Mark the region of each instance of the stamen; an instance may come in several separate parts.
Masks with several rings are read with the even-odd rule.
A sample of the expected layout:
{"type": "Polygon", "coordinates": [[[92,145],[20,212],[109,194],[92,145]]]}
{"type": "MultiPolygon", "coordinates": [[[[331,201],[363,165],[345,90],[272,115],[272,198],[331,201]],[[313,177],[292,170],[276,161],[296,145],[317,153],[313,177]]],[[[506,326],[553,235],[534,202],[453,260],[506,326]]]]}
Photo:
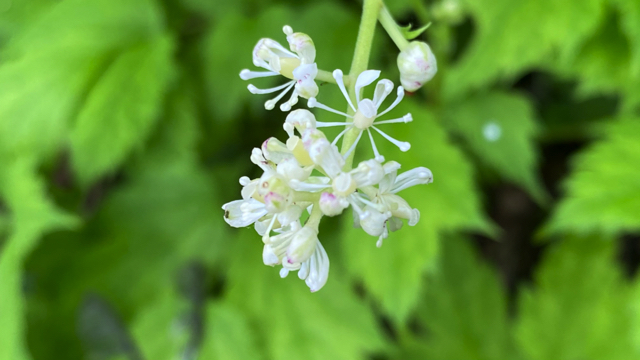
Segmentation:
{"type": "Polygon", "coordinates": [[[295,81],[290,81],[292,82],[287,83],[288,85],[279,95],[272,99],[265,102],[265,109],[270,110],[274,108],[276,103],[295,85],[295,81]]]}
{"type": "Polygon", "coordinates": [[[285,35],[289,35],[293,34],[293,31],[291,27],[292,26],[286,25],[283,27],[283,31],[285,35]]]}
{"type": "Polygon", "coordinates": [[[283,269],[282,267],[279,273],[280,277],[283,278],[287,277],[287,276],[289,272],[289,270],[283,267],[283,269]]]}
{"type": "Polygon", "coordinates": [[[346,159],[355,148],[359,141],[362,135],[363,131],[360,131],[355,141],[351,147],[350,146],[349,150],[342,156],[346,159]]]}
{"type": "Polygon", "coordinates": [[[393,82],[387,79],[383,79],[378,82],[375,89],[373,100],[377,110],[383,102],[393,89],[393,82]]]}
{"type": "Polygon", "coordinates": [[[290,111],[293,105],[297,104],[298,100],[298,93],[296,89],[294,87],[294,89],[289,100],[286,102],[280,105],[280,107],[281,111],[285,112],[290,111]]]}
{"type": "Polygon", "coordinates": [[[239,180],[240,185],[245,186],[249,184],[251,180],[250,179],[250,178],[246,176],[242,176],[239,180]]]}
{"type": "Polygon", "coordinates": [[[360,201],[366,205],[368,205],[373,208],[381,212],[384,211],[384,207],[382,205],[378,204],[376,204],[368,200],[363,196],[359,196],[358,199],[360,201]]]}
{"type": "Polygon", "coordinates": [[[317,184],[309,183],[297,180],[298,179],[292,179],[289,181],[289,185],[293,190],[300,191],[317,191],[325,189],[331,187],[331,184],[317,184]]]}
{"type": "Polygon", "coordinates": [[[274,215],[267,229],[266,230],[264,235],[262,239],[265,244],[269,241],[271,231],[276,220],[276,216],[274,215]]]}
{"type": "Polygon", "coordinates": [[[401,118],[394,119],[381,121],[377,121],[372,124],[376,125],[382,124],[397,123],[407,123],[412,121],[413,120],[411,114],[409,113],[407,114],[401,118]]]}
{"type": "Polygon", "coordinates": [[[353,124],[350,122],[322,122],[316,121],[316,127],[318,128],[325,127],[329,127],[346,125],[353,124]]]}
{"type": "Polygon", "coordinates": [[[247,87],[249,91],[253,94],[265,94],[272,93],[290,86],[292,82],[288,82],[283,84],[282,85],[271,88],[265,89],[260,89],[256,87],[252,84],[249,84],[247,87]]]}
{"type": "Polygon", "coordinates": [[[356,200],[355,202],[355,197],[350,196],[346,198],[348,199],[347,200],[350,204],[354,210],[358,215],[360,219],[362,219],[366,216],[365,215],[362,209],[358,206],[356,200]]]}
{"type": "Polygon", "coordinates": [[[353,104],[352,103],[350,98],[345,87],[343,79],[343,74],[341,70],[337,69],[333,71],[333,76],[336,81],[336,82],[348,103],[355,113],[357,111],[353,104]]]}
{"type": "Polygon", "coordinates": [[[362,88],[369,85],[379,77],[381,71],[377,70],[365,70],[357,77],[355,86],[356,102],[360,104],[360,94],[362,88]]]}
{"type": "Polygon", "coordinates": [[[374,126],[370,126],[388,140],[398,147],[401,151],[405,152],[409,150],[411,146],[410,143],[397,140],[388,135],[380,130],[374,126]]]}
{"type": "Polygon", "coordinates": [[[289,56],[290,57],[294,58],[298,58],[298,56],[289,50],[284,47],[278,42],[274,40],[270,39],[266,39],[265,41],[265,45],[270,48],[274,48],[280,51],[284,54],[289,56]]]}
{"type": "Polygon", "coordinates": [[[272,71],[251,71],[247,69],[243,69],[240,73],[240,78],[243,80],[250,80],[248,79],[267,77],[279,75],[279,73],[272,71]]]}
{"type": "Polygon", "coordinates": [[[381,163],[384,162],[385,158],[379,152],[375,144],[375,142],[373,138],[369,128],[367,128],[367,130],[370,140],[373,150],[375,158],[375,160],[381,163]]]}
{"type": "Polygon", "coordinates": [[[307,106],[310,108],[314,108],[315,107],[328,111],[332,112],[336,114],[344,116],[349,118],[353,118],[354,117],[345,113],[331,108],[323,104],[319,103],[316,99],[316,98],[313,97],[308,100],[307,106]]]}
{"type": "Polygon", "coordinates": [[[352,128],[352,126],[348,127],[347,127],[341,132],[339,134],[332,142],[332,145],[336,145],[338,141],[346,132],[352,128]]]}
{"type": "Polygon", "coordinates": [[[385,114],[391,110],[396,106],[397,106],[399,102],[403,99],[404,95],[404,89],[402,86],[398,86],[397,94],[397,98],[396,99],[386,110],[379,114],[378,113],[378,117],[379,117],[385,114]]]}

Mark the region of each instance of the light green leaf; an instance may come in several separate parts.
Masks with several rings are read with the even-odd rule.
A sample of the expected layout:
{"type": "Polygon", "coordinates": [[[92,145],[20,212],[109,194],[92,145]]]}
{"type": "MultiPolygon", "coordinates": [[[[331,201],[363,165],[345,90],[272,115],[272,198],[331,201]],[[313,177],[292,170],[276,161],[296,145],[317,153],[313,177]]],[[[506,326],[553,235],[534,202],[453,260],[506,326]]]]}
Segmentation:
{"type": "Polygon", "coordinates": [[[216,302],[208,304],[207,309],[205,337],[203,341],[198,359],[205,360],[211,359],[224,360],[259,360],[264,358],[257,346],[254,334],[254,330],[250,327],[245,315],[229,304],[216,302]]]}
{"type": "Polygon", "coordinates": [[[418,37],[419,36],[431,26],[431,22],[417,29],[411,30],[412,26],[412,25],[403,26],[399,26],[400,30],[405,38],[408,40],[412,40],[418,37]]]}
{"type": "Polygon", "coordinates": [[[82,183],[86,184],[104,173],[112,170],[120,164],[134,148],[145,141],[157,120],[172,68],[171,58],[173,49],[172,37],[165,36],[135,47],[121,53],[109,67],[92,90],[80,112],[76,123],[71,133],[71,148],[74,167],[82,183]]]}
{"type": "Polygon", "coordinates": [[[80,0],[71,0],[58,3],[40,16],[21,32],[14,37],[2,54],[2,62],[0,66],[0,152],[34,153],[39,157],[50,157],[57,154],[58,148],[64,142],[67,128],[86,87],[95,77],[100,67],[112,53],[145,39],[149,34],[157,32],[159,27],[158,13],[153,3],[145,0],[88,1],[80,0]]]}
{"type": "MultiPolygon", "coordinates": [[[[339,271],[331,271],[327,284],[319,292],[311,293],[303,281],[297,278],[295,271],[283,280],[279,277],[278,270],[263,265],[261,256],[263,244],[253,229],[242,229],[226,240],[231,244],[235,244],[228,274],[229,291],[226,295],[226,300],[250,316],[250,321],[258,325],[262,340],[266,345],[269,356],[275,360],[301,359],[320,360],[331,359],[342,360],[365,359],[368,352],[383,350],[383,341],[371,312],[353,293],[339,271]]],[[[329,252],[330,259],[336,254],[329,252]]],[[[325,245],[331,239],[326,237],[325,245]]]]}
{"type": "Polygon", "coordinates": [[[640,2],[633,0],[616,0],[612,3],[617,6],[619,10],[620,18],[621,28],[629,42],[631,57],[631,76],[637,79],[640,78],[640,2]]]}
{"type": "Polygon", "coordinates": [[[564,231],[586,233],[595,232],[614,233],[640,230],[640,168],[632,164],[640,164],[640,121],[636,118],[618,120],[610,124],[606,132],[606,138],[583,152],[574,163],[574,170],[566,184],[567,194],[558,206],[546,229],[551,232],[564,231]]]}
{"type": "Polygon", "coordinates": [[[467,240],[454,237],[448,237],[442,240],[441,252],[436,269],[428,278],[424,299],[418,308],[418,313],[422,326],[427,327],[426,335],[422,340],[425,358],[430,359],[498,360],[513,359],[511,334],[507,314],[506,294],[494,270],[479,260],[467,240]]]}
{"type": "Polygon", "coordinates": [[[532,106],[527,98],[519,95],[500,92],[493,92],[470,97],[457,104],[451,104],[447,107],[445,124],[457,134],[463,138],[471,149],[478,157],[480,161],[490,166],[507,179],[521,185],[527,190],[539,201],[544,201],[546,196],[537,176],[537,163],[534,139],[538,132],[538,128],[534,116],[532,106]]]}
{"type": "Polygon", "coordinates": [[[12,217],[12,232],[0,250],[0,295],[0,318],[2,322],[0,329],[0,358],[21,360],[30,358],[26,351],[24,316],[24,305],[22,275],[23,261],[33,248],[44,233],[57,229],[74,227],[77,223],[77,219],[61,212],[54,207],[46,197],[43,183],[35,174],[34,161],[27,159],[10,160],[5,158],[0,173],[0,192],[5,203],[11,211],[12,217]]]}
{"type": "Polygon", "coordinates": [[[604,11],[603,0],[569,0],[565,1],[545,0],[527,0],[517,1],[505,0],[489,1],[466,1],[466,8],[472,13],[477,24],[477,34],[461,59],[445,75],[444,93],[449,97],[456,97],[470,90],[484,87],[495,81],[513,76],[525,69],[543,63],[557,51],[565,61],[574,57],[578,46],[584,41],[585,37],[593,33],[600,22],[604,11]]]}
{"type": "Polygon", "coordinates": [[[614,249],[613,242],[601,239],[575,238],[568,238],[549,249],[545,259],[535,275],[537,286],[534,290],[526,289],[522,292],[519,304],[520,314],[515,333],[519,346],[528,359],[532,360],[623,359],[636,359],[638,354],[634,352],[631,341],[629,310],[629,289],[623,282],[620,274],[613,262],[614,249]]]}
{"type": "MultiPolygon", "coordinates": [[[[344,264],[353,276],[364,281],[366,287],[393,319],[399,322],[404,321],[418,300],[422,284],[421,278],[425,270],[429,268],[437,254],[439,235],[445,231],[467,229],[490,232],[491,228],[480,208],[480,203],[473,181],[472,168],[463,155],[450,141],[431,113],[410,101],[406,100],[386,118],[396,118],[408,112],[412,114],[414,121],[407,124],[381,125],[381,129],[397,139],[410,142],[413,146],[408,152],[402,153],[382,137],[374,135],[378,148],[387,159],[399,159],[402,166],[401,172],[420,166],[429,167],[434,177],[433,184],[415,186],[399,193],[409,204],[421,212],[420,222],[412,228],[405,225],[400,231],[391,234],[380,249],[375,247],[376,239],[359,230],[347,230],[347,236],[342,241],[343,252],[348,261],[344,264]]],[[[367,158],[371,152],[367,139],[363,137],[358,150],[367,158]]],[[[352,228],[351,211],[345,213],[347,229],[352,228]]]]}
{"type": "Polygon", "coordinates": [[[180,322],[189,319],[187,316],[188,305],[186,301],[178,296],[170,289],[166,289],[164,294],[160,295],[157,300],[148,305],[137,315],[135,320],[132,325],[131,332],[137,346],[146,359],[163,360],[172,360],[179,359],[186,349],[189,338],[189,333],[180,322]]]}

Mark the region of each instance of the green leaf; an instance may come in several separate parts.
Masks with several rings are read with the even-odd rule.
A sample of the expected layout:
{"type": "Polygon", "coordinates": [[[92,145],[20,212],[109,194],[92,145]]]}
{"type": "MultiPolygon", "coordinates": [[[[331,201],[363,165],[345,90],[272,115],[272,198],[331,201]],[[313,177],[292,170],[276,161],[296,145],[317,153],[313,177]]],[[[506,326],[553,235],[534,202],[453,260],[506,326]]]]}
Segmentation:
{"type": "Polygon", "coordinates": [[[456,104],[447,105],[445,124],[457,134],[463,138],[471,149],[482,162],[488,165],[507,179],[521,185],[533,195],[538,201],[544,202],[546,195],[537,176],[537,163],[534,139],[538,132],[538,127],[535,120],[532,106],[527,98],[519,95],[501,92],[492,92],[470,97],[456,104]]]}
{"type": "Polygon", "coordinates": [[[515,2],[510,0],[485,0],[481,1],[466,1],[466,8],[472,13],[477,24],[477,34],[459,62],[455,64],[445,76],[444,93],[449,97],[456,97],[470,90],[484,87],[497,80],[508,78],[530,67],[545,63],[557,51],[565,61],[574,57],[577,49],[587,36],[594,32],[602,18],[605,0],[569,0],[565,1],[545,0],[524,0],[515,2]]]}
{"type": "MultiPolygon", "coordinates": [[[[269,356],[275,360],[304,359],[315,360],[334,359],[339,360],[364,359],[366,352],[382,351],[384,343],[371,312],[353,293],[339,271],[331,271],[327,285],[317,292],[311,293],[305,283],[294,272],[284,279],[279,278],[278,270],[263,265],[261,255],[263,245],[259,236],[251,229],[242,229],[226,240],[231,244],[235,244],[228,273],[229,290],[226,295],[226,300],[250,316],[250,321],[258,326],[262,340],[266,345],[269,356]]],[[[336,254],[328,253],[330,259],[336,254]]],[[[325,245],[332,238],[326,238],[325,245]]]]}
{"type": "Polygon", "coordinates": [[[78,116],[77,121],[71,133],[71,148],[74,167],[82,183],[86,184],[106,172],[111,171],[121,163],[135,147],[144,142],[150,133],[159,115],[163,98],[172,70],[171,58],[173,49],[172,37],[165,36],[132,48],[119,55],[106,71],[92,90],[78,116]]]}
{"type": "Polygon", "coordinates": [[[640,78],[640,2],[632,0],[616,0],[612,3],[618,7],[620,16],[621,28],[629,42],[631,55],[631,76],[635,78],[640,78]]]}
{"type": "Polygon", "coordinates": [[[215,302],[208,304],[207,309],[205,337],[198,358],[204,360],[210,359],[225,360],[259,360],[264,358],[257,346],[254,332],[247,320],[245,315],[234,307],[224,302],[215,302]]]}
{"type": "MultiPolygon", "coordinates": [[[[400,322],[405,320],[417,301],[422,284],[421,278],[425,270],[429,268],[437,254],[439,234],[445,231],[465,229],[470,229],[487,232],[491,230],[480,208],[480,203],[473,181],[472,168],[463,155],[450,141],[431,113],[405,99],[387,118],[398,117],[410,111],[414,120],[407,124],[381,125],[381,129],[397,139],[410,142],[413,147],[406,153],[402,153],[381,136],[374,135],[377,146],[386,159],[401,159],[402,172],[421,166],[429,168],[434,176],[434,184],[416,186],[397,194],[408,200],[410,206],[417,208],[421,213],[420,222],[413,228],[406,226],[396,233],[391,233],[380,250],[375,247],[376,240],[361,230],[348,230],[342,242],[343,251],[347,260],[345,265],[353,276],[364,281],[366,287],[393,319],[400,322]]],[[[368,142],[364,137],[359,146],[360,152],[364,151],[364,157],[368,157],[371,151],[368,142]]],[[[352,216],[350,211],[345,221],[347,229],[352,228],[352,216]]]]}
{"type": "Polygon", "coordinates": [[[494,270],[480,261],[467,240],[454,237],[448,237],[442,241],[441,252],[436,270],[429,276],[424,298],[418,308],[418,317],[422,325],[426,327],[426,336],[421,340],[425,353],[423,358],[432,359],[499,360],[506,359],[513,359],[513,347],[508,319],[506,294],[494,270]]]}
{"type": "Polygon", "coordinates": [[[613,242],[601,239],[575,238],[568,238],[550,248],[535,277],[537,286],[534,290],[526,289],[522,292],[519,303],[520,314],[515,333],[519,345],[526,358],[532,360],[554,359],[563,360],[592,359],[636,359],[639,354],[634,352],[631,342],[629,307],[629,288],[622,282],[621,275],[613,262],[614,249],[613,242]]]}
{"type": "Polygon", "coordinates": [[[418,37],[419,36],[431,26],[431,22],[417,29],[413,30],[411,30],[412,26],[411,24],[406,26],[398,26],[404,37],[408,40],[412,40],[418,37]]]}
{"type": "Polygon", "coordinates": [[[189,338],[189,333],[179,321],[188,319],[186,316],[188,308],[186,301],[178,296],[170,289],[166,289],[165,293],[160,295],[158,299],[147,306],[137,315],[132,327],[131,332],[137,346],[146,359],[163,360],[171,360],[180,358],[186,349],[189,338]]]}
{"type": "Polygon", "coordinates": [[[34,160],[24,158],[15,160],[4,159],[2,169],[0,169],[0,192],[5,203],[11,211],[12,217],[12,232],[1,248],[0,257],[0,314],[3,323],[0,329],[0,359],[30,359],[26,351],[26,345],[23,339],[24,333],[24,305],[22,275],[23,261],[37,243],[41,236],[46,232],[62,228],[69,228],[77,225],[77,219],[59,211],[49,202],[44,192],[44,184],[35,174],[34,160]]]}
{"type": "Polygon", "coordinates": [[[14,37],[2,54],[2,62],[0,66],[0,151],[24,154],[34,154],[39,157],[53,157],[64,142],[71,118],[86,88],[96,75],[100,67],[112,53],[141,41],[160,29],[158,14],[153,3],[145,0],[134,1],[124,0],[109,1],[105,0],[86,1],[80,0],[71,0],[58,3],[40,16],[21,32],[14,37]]]}
{"type": "Polygon", "coordinates": [[[640,231],[640,169],[632,164],[640,164],[640,121],[636,118],[631,119],[621,119],[611,123],[606,130],[606,138],[598,142],[580,154],[574,163],[575,169],[566,183],[567,195],[557,207],[546,230],[551,232],[566,231],[582,233],[601,232],[611,234],[626,231],[640,231]]]}

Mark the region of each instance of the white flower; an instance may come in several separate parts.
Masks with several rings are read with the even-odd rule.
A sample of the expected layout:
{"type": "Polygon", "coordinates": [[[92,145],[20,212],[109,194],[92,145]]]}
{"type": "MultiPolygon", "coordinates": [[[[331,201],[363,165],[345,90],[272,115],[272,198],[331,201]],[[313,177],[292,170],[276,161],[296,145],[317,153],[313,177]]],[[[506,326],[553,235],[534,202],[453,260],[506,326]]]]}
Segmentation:
{"type": "Polygon", "coordinates": [[[404,49],[400,53],[397,59],[397,63],[400,73],[401,83],[405,89],[412,92],[417,90],[423,85],[434,77],[437,71],[437,63],[434,55],[430,48],[426,43],[419,41],[413,41],[404,49]]]}
{"type": "Polygon", "coordinates": [[[362,134],[365,130],[369,136],[376,160],[380,162],[384,162],[384,157],[379,154],[372,135],[370,129],[373,129],[385,138],[400,148],[401,152],[410,150],[410,143],[399,141],[380,130],[375,125],[394,123],[405,123],[413,121],[410,112],[401,118],[381,121],[376,121],[376,119],[384,115],[395,107],[402,99],[404,95],[404,90],[402,86],[398,86],[397,91],[397,98],[387,109],[379,113],[378,112],[382,103],[391,92],[394,86],[390,80],[386,79],[381,80],[377,83],[373,99],[360,99],[360,93],[362,88],[372,83],[379,77],[381,71],[375,70],[367,70],[361,73],[357,78],[355,86],[357,107],[353,105],[349,97],[343,82],[343,73],[339,70],[334,70],[333,75],[336,81],[349,105],[355,113],[353,116],[331,108],[318,102],[315,97],[310,98],[307,105],[312,108],[317,107],[353,119],[353,122],[332,122],[328,123],[318,122],[315,124],[317,128],[333,126],[346,126],[345,130],[340,133],[334,141],[334,143],[349,130],[355,127],[359,132],[355,142],[346,153],[345,158],[352,152],[359,141],[362,134]]]}
{"type": "Polygon", "coordinates": [[[359,216],[354,218],[355,225],[360,226],[369,234],[373,236],[379,236],[376,246],[381,247],[383,239],[388,238],[388,230],[397,231],[402,227],[401,219],[407,219],[410,226],[416,225],[420,217],[419,209],[411,208],[405,200],[396,193],[414,185],[433,183],[433,176],[431,171],[424,167],[419,167],[397,175],[397,170],[401,167],[397,162],[391,161],[383,165],[385,175],[380,182],[377,189],[373,187],[363,189],[370,201],[361,196],[358,200],[367,205],[359,216]]]}
{"type": "Polygon", "coordinates": [[[265,102],[265,108],[269,110],[273,109],[278,101],[283,98],[285,94],[294,88],[289,100],[280,105],[281,111],[288,111],[298,102],[298,95],[308,99],[318,95],[318,87],[314,80],[318,72],[315,60],[315,47],[310,37],[302,33],[294,33],[290,26],[284,26],[283,31],[286,35],[291,51],[288,50],[275,40],[264,38],[259,40],[253,51],[253,64],[268,71],[252,71],[245,69],[240,72],[241,79],[246,80],[256,78],[282,75],[292,80],[282,85],[266,89],[259,89],[252,84],[248,85],[249,91],[254,94],[263,94],[276,92],[282,90],[276,97],[265,102]]]}

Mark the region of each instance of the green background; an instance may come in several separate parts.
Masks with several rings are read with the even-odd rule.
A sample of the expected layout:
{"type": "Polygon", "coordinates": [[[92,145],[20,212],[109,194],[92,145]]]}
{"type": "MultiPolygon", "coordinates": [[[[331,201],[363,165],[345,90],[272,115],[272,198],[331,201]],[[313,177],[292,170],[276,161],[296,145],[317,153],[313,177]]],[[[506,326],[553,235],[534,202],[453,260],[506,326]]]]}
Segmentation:
{"type": "MultiPolygon", "coordinates": [[[[407,169],[424,165],[432,170],[436,182],[400,193],[423,214],[418,225],[393,233],[379,250],[373,238],[352,227],[352,214],[323,220],[319,234],[332,262],[328,284],[315,295],[295,276],[279,279],[278,270],[261,264],[262,242],[253,229],[232,229],[223,222],[221,204],[240,198],[239,176],[260,176],[249,160],[251,149],[272,135],[284,140],[283,112],[263,110],[268,96],[251,95],[238,75],[242,68],[252,68],[251,50],[259,38],[270,37],[284,44],[283,24],[310,35],[316,44],[318,68],[349,70],[362,6],[358,1],[160,0],[0,0],[0,359],[119,359],[258,359],[599,360],[640,358],[640,283],[635,273],[640,260],[640,4],[638,0],[507,0],[387,1],[390,11],[401,24],[433,25],[418,39],[430,43],[440,66],[435,78],[402,102],[389,116],[412,112],[414,122],[384,127],[392,136],[413,143],[407,154],[380,141],[381,152],[407,169]],[[488,126],[500,128],[500,137],[492,142],[482,134],[488,126]]],[[[381,27],[377,27],[370,64],[398,84],[397,50],[381,27]]],[[[340,109],[346,107],[335,85],[322,84],[318,100],[340,109]]],[[[275,85],[282,79],[256,79],[256,87],[275,85]]],[[[318,120],[342,121],[329,113],[317,111],[318,120]]],[[[358,156],[370,157],[370,147],[361,145],[358,156]]]]}

